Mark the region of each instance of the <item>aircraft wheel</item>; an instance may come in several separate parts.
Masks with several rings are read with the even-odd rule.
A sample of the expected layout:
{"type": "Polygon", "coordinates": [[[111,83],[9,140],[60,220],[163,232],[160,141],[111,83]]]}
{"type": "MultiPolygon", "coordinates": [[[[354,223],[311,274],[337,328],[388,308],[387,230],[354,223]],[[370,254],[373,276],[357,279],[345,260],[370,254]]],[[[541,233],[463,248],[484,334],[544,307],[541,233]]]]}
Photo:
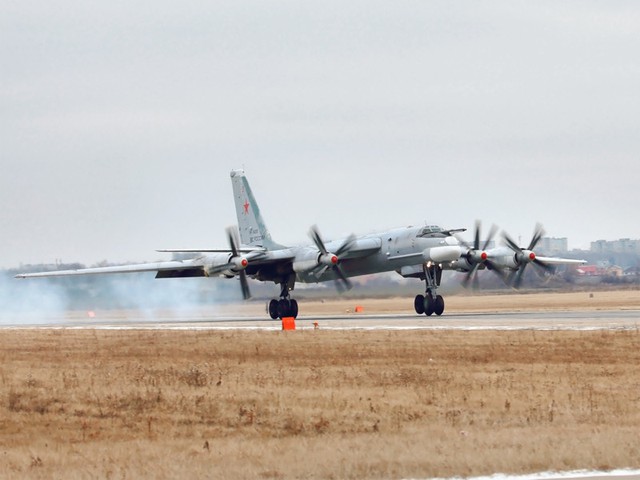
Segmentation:
{"type": "Polygon", "coordinates": [[[287,299],[280,299],[278,302],[278,317],[281,318],[289,316],[290,305],[290,301],[287,299]]]}
{"type": "Polygon", "coordinates": [[[441,295],[437,295],[435,299],[434,306],[433,310],[436,315],[441,316],[444,311],[445,305],[443,297],[441,295]]]}
{"type": "Polygon", "coordinates": [[[278,318],[278,304],[279,304],[278,300],[275,299],[271,299],[268,305],[268,312],[272,320],[273,318],[274,320],[278,318]]]}
{"type": "Polygon", "coordinates": [[[298,314],[298,303],[295,299],[291,299],[290,304],[290,316],[297,318],[298,314]]]}
{"type": "Polygon", "coordinates": [[[416,313],[420,315],[425,313],[424,306],[424,301],[425,299],[423,295],[419,294],[420,295],[416,295],[414,302],[414,306],[416,313]]]}
{"type": "Polygon", "coordinates": [[[434,312],[435,300],[430,296],[432,295],[426,295],[424,298],[424,312],[427,316],[431,316],[434,312]]]}

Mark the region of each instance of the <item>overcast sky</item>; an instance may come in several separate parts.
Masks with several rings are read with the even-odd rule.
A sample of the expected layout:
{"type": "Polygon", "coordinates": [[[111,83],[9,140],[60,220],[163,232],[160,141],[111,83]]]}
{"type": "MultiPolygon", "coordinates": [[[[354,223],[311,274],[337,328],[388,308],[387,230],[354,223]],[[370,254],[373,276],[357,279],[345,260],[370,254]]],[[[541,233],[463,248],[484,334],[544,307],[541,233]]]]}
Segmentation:
{"type": "Polygon", "coordinates": [[[282,243],[306,243],[309,226],[316,223],[327,238],[425,222],[472,229],[476,219],[483,220],[486,231],[493,222],[526,245],[537,221],[543,223],[549,236],[568,237],[570,247],[587,247],[593,239],[640,238],[637,210],[640,201],[640,7],[636,1],[358,1],[348,2],[248,1],[58,1],[0,0],[0,267],[53,261],[120,262],[163,259],[157,248],[225,248],[225,227],[236,223],[228,171],[244,167],[274,239],[282,243]]]}

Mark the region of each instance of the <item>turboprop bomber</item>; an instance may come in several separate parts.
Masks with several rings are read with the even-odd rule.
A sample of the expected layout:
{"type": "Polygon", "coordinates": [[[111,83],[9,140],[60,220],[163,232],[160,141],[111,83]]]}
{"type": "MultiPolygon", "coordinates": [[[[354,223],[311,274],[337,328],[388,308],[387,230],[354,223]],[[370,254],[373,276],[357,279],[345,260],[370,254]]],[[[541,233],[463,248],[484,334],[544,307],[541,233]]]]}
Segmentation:
{"type": "Polygon", "coordinates": [[[267,307],[270,318],[298,317],[298,302],[291,295],[297,282],[314,283],[333,281],[340,292],[352,288],[350,277],[393,271],[406,278],[418,278],[425,282],[425,291],[414,298],[414,308],[417,314],[442,315],[445,308],[444,298],[438,293],[444,269],[467,273],[462,284],[477,283],[477,270],[486,269],[494,271],[506,282],[517,288],[520,284],[524,270],[530,263],[545,270],[551,270],[553,264],[580,264],[586,262],[579,260],[535,256],[534,249],[545,232],[538,226],[527,248],[520,248],[507,234],[503,235],[506,245],[492,248],[487,248],[496,231],[493,227],[486,241],[480,246],[480,224],[476,225],[474,243],[469,245],[456,236],[467,229],[461,228],[448,230],[435,225],[399,228],[361,236],[352,235],[341,240],[325,241],[316,226],[311,226],[309,234],[313,243],[305,246],[286,246],[273,241],[243,170],[234,170],[230,173],[238,225],[227,229],[229,248],[215,249],[166,249],[159,252],[195,254],[191,259],[127,265],[21,274],[15,277],[23,278],[140,272],[155,272],[157,278],[207,277],[222,276],[229,278],[238,277],[244,300],[251,297],[248,279],[276,283],[280,288],[279,296],[270,300],[267,307]]]}

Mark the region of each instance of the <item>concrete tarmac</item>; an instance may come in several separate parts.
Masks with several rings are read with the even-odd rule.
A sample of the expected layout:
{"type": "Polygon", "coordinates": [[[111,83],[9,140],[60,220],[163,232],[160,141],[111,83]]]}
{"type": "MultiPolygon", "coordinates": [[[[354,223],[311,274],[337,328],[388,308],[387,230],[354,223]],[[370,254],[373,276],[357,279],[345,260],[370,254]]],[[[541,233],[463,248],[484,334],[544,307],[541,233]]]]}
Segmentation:
{"type": "MultiPolygon", "coordinates": [[[[415,329],[438,330],[598,330],[624,330],[640,328],[640,309],[624,310],[584,310],[524,312],[474,313],[445,313],[441,317],[402,313],[367,314],[353,313],[334,315],[300,315],[296,321],[296,329],[379,329],[408,330],[415,329]]],[[[249,329],[280,330],[282,326],[279,320],[271,320],[266,316],[217,314],[203,308],[180,311],[123,311],[77,312],[54,316],[49,315],[14,317],[8,321],[1,322],[0,328],[86,328],[109,329],[249,329]]]]}

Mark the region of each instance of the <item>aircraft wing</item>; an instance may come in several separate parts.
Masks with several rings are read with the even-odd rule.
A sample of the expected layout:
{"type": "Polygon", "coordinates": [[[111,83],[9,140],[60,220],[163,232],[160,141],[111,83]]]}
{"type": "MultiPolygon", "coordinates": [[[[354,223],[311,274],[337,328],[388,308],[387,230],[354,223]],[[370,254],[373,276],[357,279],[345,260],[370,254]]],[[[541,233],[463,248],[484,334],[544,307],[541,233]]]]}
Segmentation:
{"type": "MultiPolygon", "coordinates": [[[[134,264],[66,270],[54,270],[43,272],[17,274],[15,278],[61,277],[66,276],[156,272],[156,278],[199,277],[227,274],[235,275],[245,268],[249,263],[254,267],[261,265],[273,265],[290,261],[294,258],[293,252],[289,250],[266,252],[262,249],[246,249],[249,253],[245,256],[239,254],[244,250],[236,250],[235,254],[229,250],[219,249],[221,250],[207,250],[214,253],[191,259],[134,264]]],[[[189,253],[202,252],[201,250],[182,250],[163,250],[175,252],[189,253]]]]}
{"type": "MultiPolygon", "coordinates": [[[[167,253],[231,253],[235,250],[227,248],[225,249],[157,249],[156,252],[167,253]]],[[[238,248],[234,251],[240,253],[244,253],[265,252],[266,249],[258,247],[254,247],[250,248],[238,248]]]]}
{"type": "Polygon", "coordinates": [[[159,277],[170,276],[204,276],[203,262],[198,259],[193,260],[179,261],[170,261],[114,266],[101,267],[66,270],[55,270],[44,272],[17,274],[15,278],[58,277],[65,276],[101,274],[134,273],[139,272],[157,272],[159,277]]]}
{"type": "Polygon", "coordinates": [[[540,261],[545,264],[554,265],[583,265],[588,262],[585,260],[569,259],[553,257],[548,257],[536,256],[536,259],[540,261]]]}

